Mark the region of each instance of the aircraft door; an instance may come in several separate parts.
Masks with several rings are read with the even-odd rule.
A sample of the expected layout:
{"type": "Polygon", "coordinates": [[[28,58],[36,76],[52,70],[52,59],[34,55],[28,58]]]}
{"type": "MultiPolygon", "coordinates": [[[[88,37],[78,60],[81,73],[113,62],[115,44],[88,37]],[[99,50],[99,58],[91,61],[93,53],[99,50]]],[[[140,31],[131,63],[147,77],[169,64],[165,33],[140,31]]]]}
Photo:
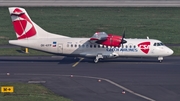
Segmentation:
{"type": "Polygon", "coordinates": [[[151,53],[154,54],[154,49],[153,50],[152,48],[151,53]]]}
{"type": "Polygon", "coordinates": [[[62,43],[58,43],[58,53],[63,53],[63,44],[62,43]]]}

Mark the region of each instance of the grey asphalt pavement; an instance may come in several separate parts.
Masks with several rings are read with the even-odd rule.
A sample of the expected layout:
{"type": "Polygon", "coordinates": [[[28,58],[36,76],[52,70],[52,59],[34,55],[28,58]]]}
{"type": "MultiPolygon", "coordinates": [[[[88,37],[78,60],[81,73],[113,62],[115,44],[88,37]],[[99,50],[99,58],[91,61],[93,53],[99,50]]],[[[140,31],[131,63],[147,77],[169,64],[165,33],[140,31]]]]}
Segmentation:
{"type": "Polygon", "coordinates": [[[79,60],[70,57],[52,56],[36,56],[26,57],[18,56],[13,57],[1,56],[0,59],[0,82],[26,82],[24,83],[33,82],[41,82],[46,87],[57,94],[71,99],[75,101],[178,101],[180,98],[180,62],[179,64],[180,57],[166,57],[162,63],[159,63],[156,58],[145,59],[137,58],[122,58],[102,61],[95,65],[92,60],[88,59],[84,59],[78,64],[74,68],[73,65],[79,60]],[[127,93],[122,94],[123,89],[127,93]],[[10,76],[6,75],[6,73],[10,73],[10,76]]]}

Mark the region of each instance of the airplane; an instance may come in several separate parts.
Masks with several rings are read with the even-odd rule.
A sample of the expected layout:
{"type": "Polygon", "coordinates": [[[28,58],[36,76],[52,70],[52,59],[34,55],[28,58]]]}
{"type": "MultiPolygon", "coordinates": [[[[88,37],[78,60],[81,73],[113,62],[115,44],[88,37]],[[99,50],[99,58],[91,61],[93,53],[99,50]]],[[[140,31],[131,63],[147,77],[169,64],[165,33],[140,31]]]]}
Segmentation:
{"type": "Polygon", "coordinates": [[[9,43],[15,45],[29,48],[62,56],[68,56],[77,57],[90,58],[94,59],[95,64],[96,63],[100,60],[112,58],[127,57],[156,57],[160,63],[161,62],[163,61],[163,57],[172,55],[173,54],[173,50],[164,45],[161,41],[154,39],[148,39],[150,38],[145,39],[129,38],[125,38],[125,33],[121,36],[110,34],[108,34],[104,32],[95,32],[95,33],[92,37],[88,38],[74,38],[62,35],[54,34],[46,31],[39,26],[35,23],[33,22],[24,8],[16,7],[9,7],[9,11],[17,38],[16,40],[9,40],[9,43]]]}

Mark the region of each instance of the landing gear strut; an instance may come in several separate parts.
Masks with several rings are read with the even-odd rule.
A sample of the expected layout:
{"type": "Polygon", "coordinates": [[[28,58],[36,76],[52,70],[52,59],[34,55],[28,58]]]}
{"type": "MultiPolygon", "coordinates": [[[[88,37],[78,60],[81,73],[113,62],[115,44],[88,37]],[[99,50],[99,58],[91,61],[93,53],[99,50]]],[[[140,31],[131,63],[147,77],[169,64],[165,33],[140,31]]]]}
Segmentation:
{"type": "Polygon", "coordinates": [[[163,57],[158,57],[159,62],[161,63],[163,61],[163,57]]]}
{"type": "Polygon", "coordinates": [[[103,58],[102,54],[98,54],[94,60],[94,63],[96,63],[100,60],[98,59],[103,59],[103,58]]]}

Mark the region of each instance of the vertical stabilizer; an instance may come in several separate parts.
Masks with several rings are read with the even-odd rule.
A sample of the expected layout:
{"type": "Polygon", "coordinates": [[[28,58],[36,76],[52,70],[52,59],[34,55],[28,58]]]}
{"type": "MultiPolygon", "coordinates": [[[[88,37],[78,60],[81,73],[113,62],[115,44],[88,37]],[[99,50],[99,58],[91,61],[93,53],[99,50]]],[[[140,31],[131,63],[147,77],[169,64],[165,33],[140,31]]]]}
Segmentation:
{"type": "Polygon", "coordinates": [[[9,10],[11,17],[13,26],[18,40],[23,39],[30,39],[45,38],[60,38],[58,37],[65,38],[69,38],[66,36],[64,36],[50,33],[44,30],[32,21],[28,14],[24,8],[16,7],[10,7],[9,10]]]}

